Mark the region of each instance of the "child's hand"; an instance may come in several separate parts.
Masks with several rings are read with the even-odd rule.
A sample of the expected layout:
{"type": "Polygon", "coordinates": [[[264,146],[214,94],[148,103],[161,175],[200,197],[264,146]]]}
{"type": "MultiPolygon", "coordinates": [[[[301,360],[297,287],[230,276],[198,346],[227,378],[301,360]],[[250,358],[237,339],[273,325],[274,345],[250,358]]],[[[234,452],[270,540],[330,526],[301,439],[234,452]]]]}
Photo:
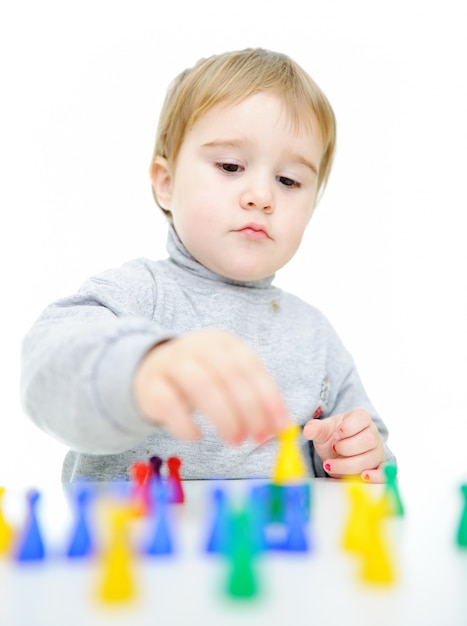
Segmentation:
{"type": "Polygon", "coordinates": [[[221,437],[229,443],[238,444],[250,435],[258,442],[263,442],[287,426],[290,422],[283,400],[275,384],[264,368],[255,352],[246,344],[231,333],[217,330],[203,330],[178,337],[155,347],[147,353],[137,369],[134,380],[134,390],[136,402],[143,416],[148,420],[163,427],[177,438],[196,439],[201,436],[192,418],[192,411],[200,411],[215,425],[221,437]]]}
{"type": "Polygon", "coordinates": [[[306,424],[303,431],[305,438],[313,441],[315,450],[323,461],[323,467],[330,476],[334,478],[360,474],[363,479],[370,482],[385,482],[385,476],[382,467],[385,460],[385,454],[382,440],[378,431],[368,412],[357,408],[342,414],[335,415],[321,420],[313,419],[306,424]]]}

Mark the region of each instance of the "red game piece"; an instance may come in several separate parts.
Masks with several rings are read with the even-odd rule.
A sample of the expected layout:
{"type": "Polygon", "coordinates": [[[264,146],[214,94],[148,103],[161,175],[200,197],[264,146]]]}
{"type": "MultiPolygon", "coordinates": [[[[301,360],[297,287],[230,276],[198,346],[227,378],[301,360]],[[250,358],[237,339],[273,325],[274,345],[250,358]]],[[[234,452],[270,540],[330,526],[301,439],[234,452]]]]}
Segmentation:
{"type": "Polygon", "coordinates": [[[151,507],[151,500],[149,478],[152,472],[152,469],[150,465],[142,461],[138,461],[133,463],[130,469],[131,475],[134,482],[133,497],[134,506],[137,515],[145,515],[151,507]]]}
{"type": "Polygon", "coordinates": [[[169,490],[169,501],[173,503],[184,503],[184,494],[180,475],[179,471],[181,466],[181,460],[177,457],[173,456],[167,460],[167,464],[169,473],[167,479],[169,490]]]}

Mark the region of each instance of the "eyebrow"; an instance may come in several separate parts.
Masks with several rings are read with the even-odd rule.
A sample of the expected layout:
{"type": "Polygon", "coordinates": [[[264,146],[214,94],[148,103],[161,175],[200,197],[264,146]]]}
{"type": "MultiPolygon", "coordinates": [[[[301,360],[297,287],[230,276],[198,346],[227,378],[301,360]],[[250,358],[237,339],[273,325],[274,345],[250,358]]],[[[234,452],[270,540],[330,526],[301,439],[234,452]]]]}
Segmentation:
{"type": "MultiPolygon", "coordinates": [[[[220,148],[240,148],[245,146],[249,142],[244,139],[226,139],[224,140],[215,140],[202,144],[201,148],[205,149],[220,148]]],[[[313,173],[318,174],[318,169],[314,163],[305,157],[301,154],[292,153],[294,154],[289,155],[290,160],[297,162],[305,166],[310,169],[313,173]]]]}
{"type": "Polygon", "coordinates": [[[201,145],[202,148],[211,148],[224,147],[237,148],[245,146],[248,142],[243,139],[233,139],[231,140],[227,139],[225,140],[217,140],[211,141],[201,145]]]}
{"type": "Polygon", "coordinates": [[[318,174],[318,169],[315,164],[308,159],[304,157],[300,154],[292,154],[291,157],[292,160],[298,162],[303,165],[312,170],[313,173],[318,174]]]}

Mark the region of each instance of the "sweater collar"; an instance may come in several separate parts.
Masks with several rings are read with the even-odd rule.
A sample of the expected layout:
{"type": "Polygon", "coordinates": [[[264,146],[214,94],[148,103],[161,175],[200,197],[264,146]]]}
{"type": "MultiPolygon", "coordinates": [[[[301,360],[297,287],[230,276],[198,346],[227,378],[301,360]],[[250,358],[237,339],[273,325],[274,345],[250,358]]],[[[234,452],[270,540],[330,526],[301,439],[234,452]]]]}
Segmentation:
{"type": "Polygon", "coordinates": [[[268,277],[262,279],[251,281],[239,281],[228,278],[218,274],[210,270],[196,260],[187,250],[177,234],[173,225],[170,225],[168,231],[167,244],[166,248],[170,258],[176,265],[187,270],[193,274],[204,279],[226,284],[253,288],[266,288],[270,286],[274,278],[274,274],[268,277]]]}

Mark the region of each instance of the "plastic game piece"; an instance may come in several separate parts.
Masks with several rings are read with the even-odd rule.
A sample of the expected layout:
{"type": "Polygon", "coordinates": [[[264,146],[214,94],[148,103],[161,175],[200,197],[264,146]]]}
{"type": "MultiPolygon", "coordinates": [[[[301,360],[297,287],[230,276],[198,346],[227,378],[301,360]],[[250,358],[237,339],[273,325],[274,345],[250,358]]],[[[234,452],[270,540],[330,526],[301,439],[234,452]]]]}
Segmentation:
{"type": "Polygon", "coordinates": [[[263,552],[271,548],[267,531],[269,524],[273,521],[271,504],[272,496],[271,484],[255,485],[250,491],[247,502],[250,524],[250,539],[252,543],[252,548],[257,553],[263,552]]]}
{"type": "Polygon", "coordinates": [[[230,508],[225,490],[217,486],[212,492],[213,504],[213,519],[211,524],[210,531],[206,546],[207,553],[222,554],[227,554],[230,547],[232,533],[230,508]]]}
{"type": "Polygon", "coordinates": [[[362,568],[361,572],[362,580],[366,582],[386,585],[394,582],[396,576],[387,539],[384,532],[384,521],[386,517],[385,504],[380,502],[374,502],[368,509],[368,518],[367,529],[368,533],[363,551],[361,552],[362,562],[362,568]]]}
{"type": "Polygon", "coordinates": [[[28,514],[23,534],[20,538],[16,554],[16,560],[21,561],[35,561],[44,559],[45,555],[45,550],[41,532],[37,517],[37,507],[40,496],[39,492],[34,489],[29,491],[27,495],[28,509],[28,514]]]}
{"type": "Polygon", "coordinates": [[[287,501],[288,496],[292,499],[294,507],[299,511],[302,516],[304,521],[309,521],[311,514],[311,488],[309,482],[305,482],[301,484],[287,485],[282,486],[281,489],[284,495],[282,497],[287,501]]]}
{"type": "Polygon", "coordinates": [[[263,516],[266,524],[283,521],[284,517],[284,503],[283,486],[270,482],[254,485],[251,490],[251,497],[250,499],[252,503],[257,503],[261,502],[263,516]]]}
{"type": "Polygon", "coordinates": [[[184,493],[180,473],[181,461],[178,457],[172,456],[167,461],[168,472],[167,483],[169,487],[169,501],[172,503],[184,503],[184,493]]]}
{"type": "Polygon", "coordinates": [[[88,515],[88,509],[92,494],[90,488],[82,486],[76,489],[75,498],[76,520],[71,536],[71,540],[66,553],[68,557],[73,558],[85,557],[93,553],[94,547],[89,526],[88,515]]]}
{"type": "Polygon", "coordinates": [[[2,506],[5,489],[4,487],[0,487],[0,556],[9,554],[13,544],[14,536],[14,530],[5,517],[2,506]]]}
{"type": "Polygon", "coordinates": [[[153,515],[153,526],[150,532],[151,536],[150,540],[144,551],[146,555],[166,555],[170,554],[174,551],[168,516],[167,505],[169,497],[168,488],[164,483],[158,482],[155,487],[155,497],[156,503],[155,512],[153,515]]]}
{"type": "Polygon", "coordinates": [[[357,556],[360,562],[360,577],[364,582],[378,584],[391,584],[395,579],[395,571],[387,538],[384,531],[384,523],[387,518],[387,502],[383,499],[375,500],[369,496],[363,484],[353,482],[346,485],[350,504],[350,513],[344,531],[342,543],[344,549],[349,550],[357,556]]]}
{"type": "Polygon", "coordinates": [[[365,549],[368,533],[368,529],[369,511],[372,505],[372,502],[362,484],[352,482],[347,485],[347,494],[350,508],[344,529],[342,540],[342,546],[344,550],[359,553],[365,549]]]}
{"type": "Polygon", "coordinates": [[[397,466],[394,464],[388,464],[384,467],[384,471],[386,478],[386,482],[383,496],[386,500],[387,506],[387,514],[391,516],[404,516],[404,508],[397,484],[397,466]]]}
{"type": "Polygon", "coordinates": [[[307,476],[307,468],[302,453],[298,444],[298,440],[300,433],[298,425],[293,424],[278,434],[279,442],[279,449],[273,473],[272,479],[273,483],[280,485],[294,483],[301,481],[307,476]]]}
{"type": "Polygon", "coordinates": [[[162,458],[156,455],[150,457],[149,461],[151,465],[152,469],[152,478],[156,480],[162,480],[161,471],[163,463],[163,462],[162,458]]]}
{"type": "Polygon", "coordinates": [[[249,517],[247,512],[243,510],[232,515],[232,539],[229,552],[229,560],[230,570],[228,576],[226,589],[229,596],[236,599],[250,599],[256,596],[259,590],[255,562],[256,552],[252,543],[249,530],[249,517]]]}
{"type": "Polygon", "coordinates": [[[271,518],[271,523],[266,529],[265,533],[266,537],[267,549],[275,551],[305,552],[310,550],[310,544],[308,536],[309,506],[306,504],[307,500],[307,491],[303,487],[308,485],[298,485],[286,485],[280,486],[281,508],[282,513],[279,519],[275,516],[271,518]]]}
{"type": "Polygon", "coordinates": [[[110,511],[110,533],[109,542],[104,550],[102,558],[103,571],[98,593],[98,597],[102,602],[111,604],[127,602],[136,595],[136,589],[133,570],[133,555],[128,535],[128,522],[133,515],[132,511],[123,507],[119,507],[110,511]]]}
{"type": "Polygon", "coordinates": [[[149,478],[152,473],[152,466],[142,461],[136,461],[131,465],[130,470],[131,477],[133,481],[133,497],[132,497],[134,512],[136,516],[143,516],[147,514],[151,507],[151,499],[149,485],[149,478]]]}
{"type": "Polygon", "coordinates": [[[459,547],[463,548],[467,548],[467,483],[461,485],[460,489],[463,499],[463,508],[458,527],[456,537],[456,542],[459,547]]]}
{"type": "Polygon", "coordinates": [[[270,500],[269,509],[269,513],[272,521],[283,521],[284,517],[284,505],[285,507],[284,498],[283,485],[275,484],[270,482],[269,489],[270,500]]]}
{"type": "Polygon", "coordinates": [[[309,542],[306,531],[306,527],[307,517],[306,512],[301,501],[302,494],[300,490],[294,486],[285,488],[285,497],[286,501],[285,514],[286,536],[283,547],[283,550],[295,552],[307,552],[310,548],[309,542]]]}

